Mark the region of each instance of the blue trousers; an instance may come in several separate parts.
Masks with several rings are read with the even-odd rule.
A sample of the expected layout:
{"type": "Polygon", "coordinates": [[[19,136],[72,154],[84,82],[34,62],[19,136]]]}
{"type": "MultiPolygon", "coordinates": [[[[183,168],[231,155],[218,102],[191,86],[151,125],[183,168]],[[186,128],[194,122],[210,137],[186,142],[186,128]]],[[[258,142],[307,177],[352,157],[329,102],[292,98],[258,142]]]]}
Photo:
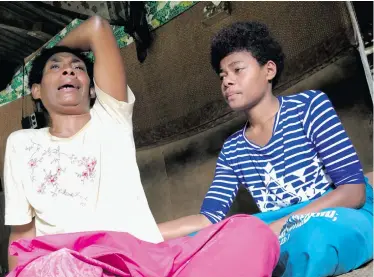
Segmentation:
{"type": "MultiPolygon", "coordinates": [[[[279,241],[281,245],[281,255],[277,267],[274,272],[274,276],[289,277],[322,277],[338,275],[348,272],[359,267],[363,264],[373,259],[373,189],[368,183],[366,178],[366,203],[361,209],[337,208],[331,208],[323,210],[318,213],[314,213],[302,216],[291,216],[283,228],[279,237],[279,241]]],[[[274,221],[292,213],[311,202],[305,202],[293,206],[287,207],[277,211],[261,213],[253,215],[269,224],[274,221]]]]}

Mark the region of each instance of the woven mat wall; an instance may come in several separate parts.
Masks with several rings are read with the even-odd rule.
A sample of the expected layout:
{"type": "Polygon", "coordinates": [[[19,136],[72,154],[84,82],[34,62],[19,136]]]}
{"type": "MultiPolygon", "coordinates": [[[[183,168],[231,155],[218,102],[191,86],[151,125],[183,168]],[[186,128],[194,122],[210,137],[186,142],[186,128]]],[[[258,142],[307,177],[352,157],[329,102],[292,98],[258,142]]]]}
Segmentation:
{"type": "Polygon", "coordinates": [[[351,47],[352,39],[352,34],[349,21],[344,2],[268,2],[231,2],[232,8],[232,15],[212,26],[207,27],[202,24],[204,7],[207,3],[201,2],[154,32],[155,38],[154,43],[144,64],[137,62],[134,44],[121,50],[127,64],[129,84],[137,97],[134,114],[135,139],[138,147],[153,146],[168,141],[178,139],[209,128],[226,121],[234,116],[221,97],[218,78],[210,67],[209,58],[211,36],[223,27],[236,21],[249,20],[257,20],[266,23],[282,44],[287,58],[283,76],[276,91],[281,91],[289,87],[330,62],[336,57],[351,47]]]}

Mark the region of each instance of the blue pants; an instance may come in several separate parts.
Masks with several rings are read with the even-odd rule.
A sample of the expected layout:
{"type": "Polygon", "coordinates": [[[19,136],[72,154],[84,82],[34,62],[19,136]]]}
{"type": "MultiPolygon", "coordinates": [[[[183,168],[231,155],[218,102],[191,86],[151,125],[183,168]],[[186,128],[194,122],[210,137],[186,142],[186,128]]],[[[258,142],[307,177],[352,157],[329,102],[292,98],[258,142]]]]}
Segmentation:
{"type": "MultiPolygon", "coordinates": [[[[273,276],[292,277],[322,277],[338,275],[345,273],[357,268],[366,262],[373,259],[373,189],[367,182],[366,187],[366,203],[360,210],[345,208],[334,208],[326,209],[318,213],[314,213],[303,216],[292,216],[287,222],[283,228],[279,237],[279,241],[281,245],[281,256],[273,276]]],[[[311,202],[305,202],[293,206],[284,208],[278,211],[261,213],[253,215],[269,224],[274,221],[292,213],[311,202]]]]}

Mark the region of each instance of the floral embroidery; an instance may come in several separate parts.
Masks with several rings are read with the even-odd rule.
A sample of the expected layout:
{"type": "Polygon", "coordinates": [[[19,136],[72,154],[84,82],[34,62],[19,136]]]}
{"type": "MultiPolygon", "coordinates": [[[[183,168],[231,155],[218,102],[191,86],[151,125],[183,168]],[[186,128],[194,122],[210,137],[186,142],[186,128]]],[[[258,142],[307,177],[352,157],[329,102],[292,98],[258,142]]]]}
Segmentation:
{"type": "Polygon", "coordinates": [[[95,182],[97,159],[90,157],[84,157],[80,158],[73,154],[69,154],[62,152],[59,146],[55,148],[49,147],[45,149],[43,146],[32,141],[30,146],[26,147],[26,150],[30,152],[30,157],[28,161],[28,167],[30,170],[30,178],[36,188],[36,193],[44,195],[49,195],[53,197],[62,196],[80,199],[79,200],[81,205],[85,205],[87,201],[87,196],[83,195],[79,190],[79,182],[73,191],[69,190],[68,184],[63,184],[65,175],[69,180],[69,176],[77,176],[77,180],[80,180],[82,185],[88,182],[91,183],[95,182]],[[39,175],[44,173],[44,177],[39,175]]]}
{"type": "Polygon", "coordinates": [[[84,167],[83,171],[81,173],[77,173],[77,176],[80,177],[82,182],[83,182],[86,180],[92,180],[95,176],[95,167],[97,163],[96,159],[91,159],[85,157],[78,161],[78,163],[79,165],[84,167]]]}
{"type": "Polygon", "coordinates": [[[28,164],[30,164],[28,165],[32,168],[36,166],[37,164],[37,160],[35,159],[31,159],[28,164]]]}

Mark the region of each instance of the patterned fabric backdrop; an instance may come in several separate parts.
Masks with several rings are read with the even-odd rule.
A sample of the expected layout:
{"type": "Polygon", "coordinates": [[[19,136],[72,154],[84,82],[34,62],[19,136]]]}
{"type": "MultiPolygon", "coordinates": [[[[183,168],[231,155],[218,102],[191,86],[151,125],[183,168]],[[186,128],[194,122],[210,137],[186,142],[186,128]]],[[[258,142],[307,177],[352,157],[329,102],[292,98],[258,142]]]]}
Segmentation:
{"type": "MultiPolygon", "coordinates": [[[[147,20],[151,30],[153,30],[161,26],[188,9],[194,5],[199,1],[148,1],[146,4],[146,8],[148,12],[147,16],[147,20]]],[[[25,70],[22,68],[16,72],[11,82],[7,87],[7,88],[0,92],[0,106],[1,106],[16,100],[24,95],[30,94],[30,90],[28,88],[28,74],[30,70],[33,59],[30,59],[25,66],[25,70]],[[25,71],[25,76],[23,76],[23,71],[25,71]]],[[[55,45],[73,29],[83,22],[83,20],[75,19],[59,33],[46,43],[47,48],[53,47],[55,45]]],[[[120,48],[127,46],[133,42],[133,38],[127,34],[122,26],[112,26],[115,37],[120,48]]],[[[92,53],[88,53],[88,56],[93,59],[92,53]]]]}

